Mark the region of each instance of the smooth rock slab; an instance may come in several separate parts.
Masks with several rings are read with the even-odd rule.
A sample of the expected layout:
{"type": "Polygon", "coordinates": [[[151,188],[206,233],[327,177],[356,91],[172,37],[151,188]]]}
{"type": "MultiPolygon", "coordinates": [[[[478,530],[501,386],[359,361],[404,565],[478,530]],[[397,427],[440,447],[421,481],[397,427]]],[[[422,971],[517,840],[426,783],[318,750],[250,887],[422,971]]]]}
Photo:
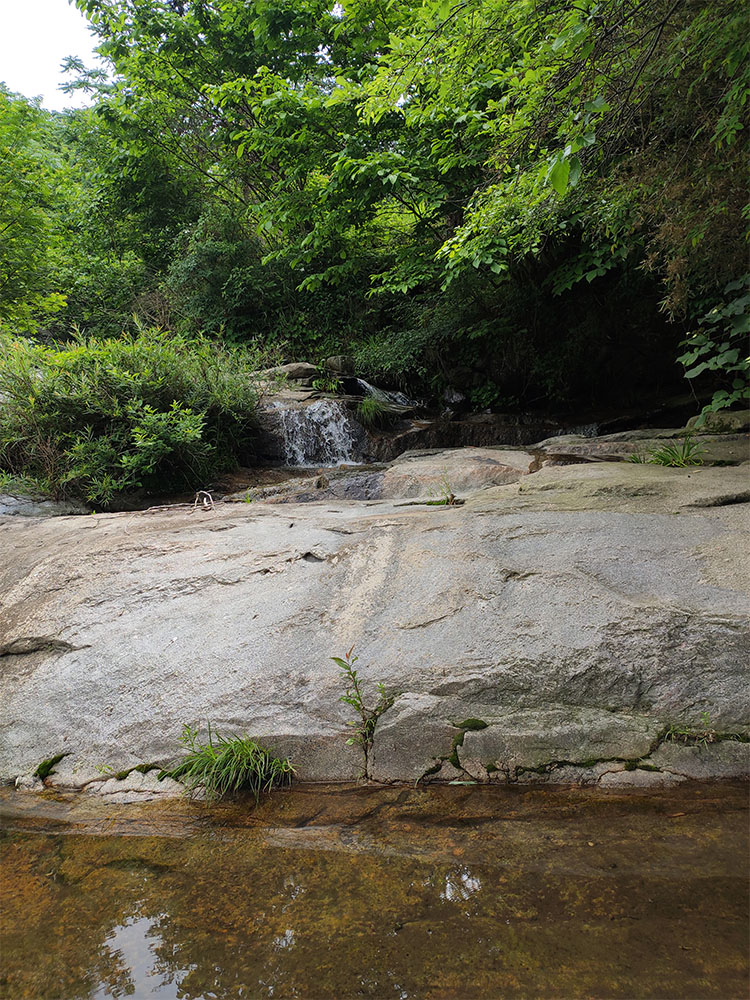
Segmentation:
{"type": "Polygon", "coordinates": [[[158,799],[176,798],[185,794],[185,786],[167,776],[160,781],[157,777],[158,771],[154,770],[144,774],[135,770],[124,779],[111,778],[107,780],[94,782],[85,787],[85,791],[94,793],[109,802],[130,804],[158,799]]]}
{"type": "MultiPolygon", "coordinates": [[[[742,469],[677,470],[620,463],[550,469],[471,494],[462,508],[399,506],[399,502],[338,502],[302,505],[226,504],[209,511],[186,509],[56,519],[0,518],[0,775],[5,781],[33,772],[42,760],[67,752],[65,767],[108,766],[115,770],[179,759],[182,724],[210,724],[220,732],[261,737],[292,759],[307,780],[356,777],[365,763],[346,743],[355,712],[340,701],[345,684],[332,659],[354,646],[365,702],[375,703],[377,681],[401,696],[380,721],[370,766],[381,781],[413,781],[451,751],[456,721],[516,718],[515,743],[504,742],[501,756],[516,768],[551,757],[578,761],[640,754],[651,733],[675,723],[697,726],[706,711],[718,732],[737,733],[750,722],[747,664],[750,587],[747,568],[750,506],[736,501],[744,482],[742,469]]],[[[468,732],[458,752],[484,766],[490,758],[469,752],[481,732],[468,732]]]]}
{"type": "Polygon", "coordinates": [[[442,699],[427,695],[408,694],[399,698],[394,705],[381,719],[376,730],[376,738],[368,763],[368,776],[374,780],[386,782],[396,780],[417,781],[433,768],[440,765],[441,759],[451,754],[455,737],[461,732],[443,717],[445,710],[442,699]]]}
{"type": "Polygon", "coordinates": [[[648,762],[666,772],[692,779],[701,779],[710,777],[737,778],[745,779],[750,777],[750,743],[731,740],[722,740],[714,743],[688,746],[673,742],[665,742],[648,758],[648,762]]]}

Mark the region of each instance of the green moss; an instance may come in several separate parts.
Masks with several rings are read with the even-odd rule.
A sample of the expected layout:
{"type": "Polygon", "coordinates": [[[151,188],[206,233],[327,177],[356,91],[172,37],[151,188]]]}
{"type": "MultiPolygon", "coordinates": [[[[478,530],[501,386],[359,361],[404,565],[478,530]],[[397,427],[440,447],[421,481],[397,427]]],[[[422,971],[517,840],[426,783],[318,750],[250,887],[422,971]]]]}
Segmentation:
{"type": "Polygon", "coordinates": [[[488,724],[482,720],[474,718],[469,718],[462,722],[456,723],[457,727],[465,731],[479,731],[488,728],[488,724]]]}
{"type": "Polygon", "coordinates": [[[134,771],[142,774],[146,774],[153,770],[159,770],[160,768],[158,764],[150,763],[143,763],[115,773],[114,778],[117,780],[124,780],[134,771]]]}
{"type": "Polygon", "coordinates": [[[426,770],[417,780],[416,784],[417,784],[424,779],[437,773],[441,770],[443,762],[442,758],[441,760],[434,765],[426,770]]]}
{"type": "Polygon", "coordinates": [[[49,759],[42,761],[34,773],[34,775],[42,780],[46,779],[54,769],[57,764],[65,757],[69,755],[68,753],[62,753],[49,759]]]}

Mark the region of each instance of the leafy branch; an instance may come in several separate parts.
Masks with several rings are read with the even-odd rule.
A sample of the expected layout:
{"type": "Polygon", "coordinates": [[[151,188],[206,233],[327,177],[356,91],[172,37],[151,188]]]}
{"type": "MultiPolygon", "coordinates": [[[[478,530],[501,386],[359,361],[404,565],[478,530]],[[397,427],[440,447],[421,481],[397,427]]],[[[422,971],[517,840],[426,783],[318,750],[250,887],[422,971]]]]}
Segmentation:
{"type": "Polygon", "coordinates": [[[361,745],[367,761],[373,743],[375,730],[379,719],[394,703],[395,695],[388,693],[382,681],[377,683],[378,700],[373,707],[368,708],[365,702],[359,677],[354,667],[359,657],[353,655],[354,646],[343,657],[330,657],[344,672],[347,687],[345,693],[339,700],[353,707],[361,719],[349,721],[348,725],[356,728],[355,734],[347,740],[347,745],[361,745]]]}

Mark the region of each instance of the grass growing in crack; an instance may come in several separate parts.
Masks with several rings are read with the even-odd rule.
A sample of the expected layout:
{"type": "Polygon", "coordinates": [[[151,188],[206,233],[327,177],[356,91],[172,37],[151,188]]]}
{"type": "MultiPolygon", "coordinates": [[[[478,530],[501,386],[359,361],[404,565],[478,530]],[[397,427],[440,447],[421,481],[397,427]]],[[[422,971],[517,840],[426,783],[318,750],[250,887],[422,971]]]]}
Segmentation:
{"type": "Polygon", "coordinates": [[[160,772],[159,778],[169,777],[183,782],[191,793],[201,788],[210,801],[245,790],[251,791],[257,801],[262,793],[291,782],[294,768],[288,759],[276,758],[266,749],[250,738],[237,736],[225,737],[213,732],[209,723],[207,744],[198,739],[198,729],[185,724],[180,740],[188,753],[174,769],[160,772]]]}
{"type": "Polygon", "coordinates": [[[160,766],[155,763],[143,763],[133,767],[122,770],[114,774],[114,778],[117,780],[125,780],[131,773],[136,772],[144,775],[154,770],[161,770],[160,766]]]}
{"type": "Polygon", "coordinates": [[[681,743],[687,745],[701,745],[705,746],[715,742],[721,738],[719,733],[711,726],[709,713],[705,710],[700,716],[702,728],[683,724],[671,725],[667,730],[664,737],[665,741],[681,743]]]}
{"type": "Polygon", "coordinates": [[[433,487],[428,491],[428,495],[434,498],[431,502],[432,504],[450,506],[455,506],[461,503],[456,496],[451,485],[448,477],[447,468],[444,468],[442,477],[437,485],[433,487]]]}
{"type": "Polygon", "coordinates": [[[641,453],[636,453],[631,456],[629,461],[640,464],[655,464],[667,467],[676,467],[681,468],[702,465],[703,446],[686,435],[682,441],[671,444],[667,444],[659,448],[652,449],[645,455],[641,453]]]}
{"type": "Polygon", "coordinates": [[[365,427],[370,428],[383,427],[393,421],[393,415],[382,401],[371,396],[366,396],[356,405],[356,416],[358,421],[365,427]]]}
{"type": "Polygon", "coordinates": [[[377,683],[378,700],[373,708],[368,708],[365,702],[359,678],[354,666],[358,659],[353,653],[354,646],[342,657],[330,657],[345,673],[346,691],[339,700],[353,707],[360,716],[360,721],[351,721],[347,724],[356,728],[356,734],[347,740],[347,745],[358,745],[362,747],[366,758],[372,746],[373,739],[378,720],[394,703],[395,695],[388,694],[382,682],[377,683]]]}

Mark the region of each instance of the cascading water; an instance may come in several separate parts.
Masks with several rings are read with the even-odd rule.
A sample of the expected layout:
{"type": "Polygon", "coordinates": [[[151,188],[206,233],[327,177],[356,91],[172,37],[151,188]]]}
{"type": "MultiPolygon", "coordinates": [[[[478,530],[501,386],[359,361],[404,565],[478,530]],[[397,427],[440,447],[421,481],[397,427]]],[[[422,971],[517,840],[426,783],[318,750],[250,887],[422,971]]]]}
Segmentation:
{"type": "Polygon", "coordinates": [[[386,405],[396,408],[413,409],[418,405],[415,401],[410,399],[403,392],[383,390],[372,385],[363,379],[357,378],[356,381],[364,395],[371,397],[386,405]]]}
{"type": "Polygon", "coordinates": [[[363,459],[364,433],[360,427],[351,421],[343,404],[334,399],[324,399],[302,406],[290,406],[277,400],[272,406],[277,412],[284,441],[285,461],[287,465],[310,467],[323,466],[327,467],[361,463],[363,459]]]}

